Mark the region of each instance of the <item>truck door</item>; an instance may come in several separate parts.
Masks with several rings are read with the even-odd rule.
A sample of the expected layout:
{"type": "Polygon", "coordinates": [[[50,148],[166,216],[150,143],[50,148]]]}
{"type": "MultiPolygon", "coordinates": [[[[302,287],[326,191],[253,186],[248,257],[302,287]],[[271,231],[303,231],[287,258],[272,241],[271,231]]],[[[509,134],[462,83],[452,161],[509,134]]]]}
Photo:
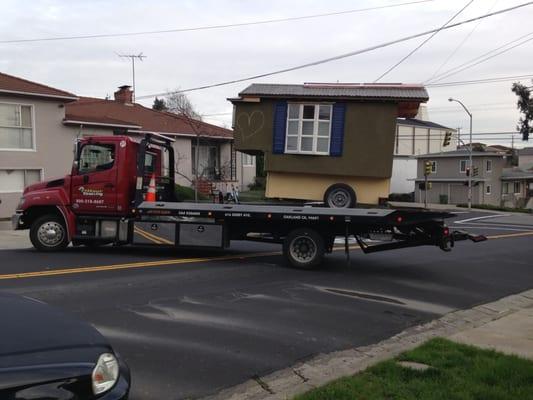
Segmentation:
{"type": "Polygon", "coordinates": [[[117,174],[118,166],[116,143],[112,142],[86,142],[80,148],[77,171],[72,177],[71,193],[72,207],[76,213],[90,213],[115,212],[117,208],[117,174]]]}

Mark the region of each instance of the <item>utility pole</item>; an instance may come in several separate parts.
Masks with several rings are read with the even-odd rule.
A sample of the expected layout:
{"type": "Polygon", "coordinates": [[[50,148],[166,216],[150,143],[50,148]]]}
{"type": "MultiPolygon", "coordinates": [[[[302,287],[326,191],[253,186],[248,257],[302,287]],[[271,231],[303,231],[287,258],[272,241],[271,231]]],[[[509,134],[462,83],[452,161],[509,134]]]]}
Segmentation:
{"type": "Polygon", "coordinates": [[[458,144],[457,148],[458,147],[460,142],[461,142],[461,131],[462,127],[457,127],[458,140],[458,144]]]}
{"type": "Polygon", "coordinates": [[[135,101],[136,90],[135,79],[135,59],[140,59],[138,60],[143,61],[143,58],[145,58],[148,56],[144,56],[142,52],[136,55],[134,54],[117,54],[119,57],[124,58],[130,58],[132,63],[132,83],[133,93],[132,98],[133,104],[135,101]]]}

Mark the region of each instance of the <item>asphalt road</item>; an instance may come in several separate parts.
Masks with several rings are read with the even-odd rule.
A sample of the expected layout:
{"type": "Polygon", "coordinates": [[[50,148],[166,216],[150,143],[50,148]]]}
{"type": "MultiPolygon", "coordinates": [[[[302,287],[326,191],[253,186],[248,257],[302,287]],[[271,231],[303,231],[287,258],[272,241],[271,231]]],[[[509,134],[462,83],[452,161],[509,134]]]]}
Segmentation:
{"type": "Polygon", "coordinates": [[[0,251],[0,289],[34,297],[69,311],[90,322],[106,335],[132,368],[132,399],[174,399],[198,397],[290,365],[313,355],[377,342],[413,325],[429,320],[457,308],[466,308],[533,287],[533,224],[516,222],[496,223],[489,217],[484,213],[463,213],[456,218],[454,228],[463,228],[492,236],[488,241],[481,243],[460,242],[450,254],[431,247],[406,249],[365,255],[359,250],[352,250],[349,265],[340,251],[329,255],[323,268],[317,271],[299,271],[283,267],[278,246],[239,242],[228,252],[182,252],[126,247],[97,249],[71,248],[61,253],[44,254],[28,249],[0,251]]]}

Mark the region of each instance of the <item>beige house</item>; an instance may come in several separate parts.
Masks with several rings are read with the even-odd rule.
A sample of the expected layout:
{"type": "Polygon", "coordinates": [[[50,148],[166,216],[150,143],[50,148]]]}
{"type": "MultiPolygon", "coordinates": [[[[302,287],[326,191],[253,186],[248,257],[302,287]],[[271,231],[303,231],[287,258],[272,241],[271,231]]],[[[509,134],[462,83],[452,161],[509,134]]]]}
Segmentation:
{"type": "Polygon", "coordinates": [[[73,137],[71,129],[62,123],[65,113],[65,105],[77,100],[77,95],[5,74],[0,72],[0,218],[8,218],[15,209],[25,186],[51,177],[63,175],[68,171],[72,162],[72,149],[73,137]]]}
{"type": "Polygon", "coordinates": [[[69,173],[73,157],[73,143],[77,137],[89,135],[109,135],[118,134],[141,135],[147,132],[156,132],[174,138],[177,166],[176,182],[189,187],[194,181],[195,149],[198,143],[200,186],[205,189],[214,185],[223,191],[229,191],[233,187],[246,188],[255,178],[255,158],[235,152],[233,145],[233,131],[199,121],[189,120],[171,113],[156,111],[132,102],[132,93],[129,86],[123,86],[116,92],[113,100],[82,97],[60,90],[5,74],[0,74],[0,219],[9,218],[15,209],[24,188],[30,184],[69,173]]]}

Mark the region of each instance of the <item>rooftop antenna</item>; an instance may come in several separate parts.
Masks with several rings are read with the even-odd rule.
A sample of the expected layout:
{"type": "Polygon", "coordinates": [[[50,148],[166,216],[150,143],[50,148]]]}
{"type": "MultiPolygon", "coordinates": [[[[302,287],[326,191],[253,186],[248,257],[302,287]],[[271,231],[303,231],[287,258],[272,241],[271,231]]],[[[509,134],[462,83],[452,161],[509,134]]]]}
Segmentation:
{"type": "Polygon", "coordinates": [[[118,56],[122,58],[130,58],[132,63],[132,85],[133,91],[132,98],[132,102],[135,103],[136,86],[135,85],[135,59],[140,59],[138,60],[143,61],[143,58],[145,58],[148,56],[144,56],[142,52],[138,54],[119,54],[117,53],[118,56]]]}

